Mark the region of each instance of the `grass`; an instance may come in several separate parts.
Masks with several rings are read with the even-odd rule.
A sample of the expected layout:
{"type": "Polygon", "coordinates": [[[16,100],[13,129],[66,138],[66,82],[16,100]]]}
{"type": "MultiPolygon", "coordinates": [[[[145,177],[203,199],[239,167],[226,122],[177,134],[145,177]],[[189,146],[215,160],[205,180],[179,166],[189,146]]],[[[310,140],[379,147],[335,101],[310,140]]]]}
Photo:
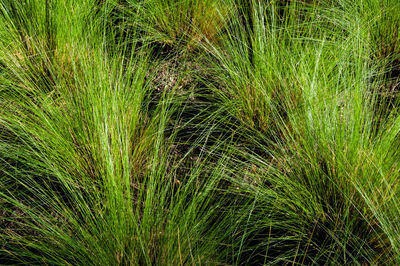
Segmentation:
{"type": "Polygon", "coordinates": [[[400,5],[397,0],[332,1],[243,1],[239,0],[203,1],[148,1],[84,0],[77,5],[74,1],[0,0],[0,250],[0,264],[99,265],[326,265],[396,265],[400,263],[400,211],[399,198],[400,120],[398,90],[400,5]]]}

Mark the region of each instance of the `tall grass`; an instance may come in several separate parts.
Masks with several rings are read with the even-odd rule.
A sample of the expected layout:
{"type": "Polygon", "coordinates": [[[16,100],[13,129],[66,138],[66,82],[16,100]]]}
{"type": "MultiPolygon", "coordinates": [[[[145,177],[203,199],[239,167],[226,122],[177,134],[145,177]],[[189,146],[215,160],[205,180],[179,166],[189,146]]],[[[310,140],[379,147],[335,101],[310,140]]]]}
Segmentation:
{"type": "Polygon", "coordinates": [[[83,1],[78,5],[73,1],[2,1],[0,7],[0,160],[0,264],[111,265],[198,265],[318,264],[395,265],[400,263],[399,147],[400,119],[398,108],[398,30],[400,5],[395,0],[341,1],[110,1],[83,1]]]}
{"type": "Polygon", "coordinates": [[[255,0],[243,13],[248,15],[245,19],[234,21],[232,29],[228,33],[225,45],[221,47],[211,46],[207,49],[215,58],[212,70],[218,82],[210,84],[217,100],[235,122],[235,132],[242,131],[235,148],[237,155],[231,168],[235,169],[235,177],[229,178],[254,199],[254,209],[248,219],[250,234],[247,240],[247,252],[242,248],[238,263],[361,264],[395,264],[399,258],[395,236],[399,233],[391,221],[397,220],[399,206],[396,202],[398,172],[393,151],[398,148],[397,109],[389,110],[377,103],[381,67],[385,65],[384,61],[371,59],[371,51],[376,51],[376,39],[365,37],[376,35],[378,30],[368,27],[363,9],[349,2],[334,8],[322,8],[316,5],[289,4],[284,7],[273,3],[265,4],[255,0]],[[391,135],[387,130],[392,131],[393,137],[388,143],[381,137],[391,135]]]}

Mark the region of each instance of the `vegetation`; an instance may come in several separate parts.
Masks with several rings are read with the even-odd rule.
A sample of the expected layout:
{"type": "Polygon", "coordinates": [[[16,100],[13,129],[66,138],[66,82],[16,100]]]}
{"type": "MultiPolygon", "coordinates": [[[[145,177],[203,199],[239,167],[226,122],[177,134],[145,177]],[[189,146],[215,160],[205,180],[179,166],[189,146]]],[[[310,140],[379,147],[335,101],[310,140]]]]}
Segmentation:
{"type": "Polygon", "coordinates": [[[400,2],[396,0],[145,0],[57,0],[0,0],[0,264],[94,265],[400,265],[400,2]]]}

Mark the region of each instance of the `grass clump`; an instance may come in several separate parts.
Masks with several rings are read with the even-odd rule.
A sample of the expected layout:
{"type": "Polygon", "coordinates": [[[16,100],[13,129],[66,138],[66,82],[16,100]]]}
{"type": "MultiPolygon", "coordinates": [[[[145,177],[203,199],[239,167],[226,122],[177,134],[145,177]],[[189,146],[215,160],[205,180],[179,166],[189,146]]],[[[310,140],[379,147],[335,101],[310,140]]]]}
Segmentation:
{"type": "Polygon", "coordinates": [[[163,1],[155,0],[145,1],[137,0],[135,1],[118,1],[114,3],[108,3],[106,0],[104,5],[110,10],[109,14],[112,19],[114,26],[119,26],[123,25],[124,28],[133,28],[141,32],[139,39],[143,38],[155,44],[161,54],[176,53],[184,53],[191,52],[198,49],[198,45],[207,41],[217,44],[220,40],[220,34],[224,29],[228,22],[232,11],[235,7],[232,0],[179,0],[181,1],[171,0],[163,1]]]}

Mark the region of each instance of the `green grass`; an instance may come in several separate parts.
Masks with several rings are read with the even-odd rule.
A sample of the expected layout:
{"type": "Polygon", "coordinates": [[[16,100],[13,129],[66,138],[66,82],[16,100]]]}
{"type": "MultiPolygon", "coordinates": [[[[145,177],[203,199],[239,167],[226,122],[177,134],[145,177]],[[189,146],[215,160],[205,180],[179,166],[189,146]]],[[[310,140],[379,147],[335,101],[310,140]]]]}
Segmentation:
{"type": "Polygon", "coordinates": [[[400,3],[396,0],[331,1],[187,0],[174,1],[148,0],[86,0],[79,3],[67,0],[0,0],[0,264],[91,265],[394,265],[400,264],[400,168],[399,55],[400,3]]]}

